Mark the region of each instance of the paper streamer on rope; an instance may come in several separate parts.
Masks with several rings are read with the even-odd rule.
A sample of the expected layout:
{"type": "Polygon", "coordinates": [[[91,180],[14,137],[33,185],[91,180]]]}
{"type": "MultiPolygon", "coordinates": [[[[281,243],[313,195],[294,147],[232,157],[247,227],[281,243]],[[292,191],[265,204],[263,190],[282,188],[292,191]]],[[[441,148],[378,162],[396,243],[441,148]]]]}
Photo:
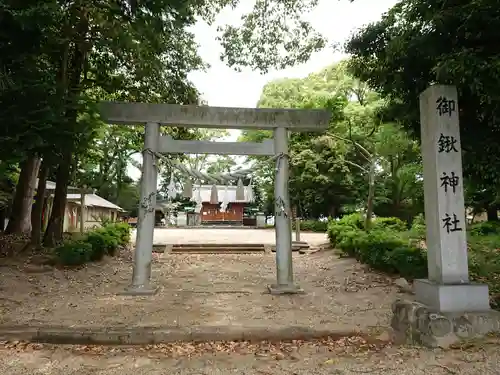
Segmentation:
{"type": "Polygon", "coordinates": [[[187,179],[185,183],[184,182],[183,193],[183,197],[186,198],[192,198],[193,194],[193,187],[192,183],[190,179],[187,179]]]}
{"type": "Polygon", "coordinates": [[[245,191],[243,183],[244,182],[240,179],[238,179],[236,191],[236,200],[239,201],[244,201],[245,199],[245,191]]]}
{"type": "Polygon", "coordinates": [[[245,187],[245,191],[246,201],[252,203],[253,203],[255,199],[254,198],[253,190],[252,185],[252,179],[250,179],[249,185],[245,187]]]}
{"type": "Polygon", "coordinates": [[[222,212],[227,212],[227,210],[229,203],[229,199],[228,186],[225,186],[223,198],[220,210],[222,212]]]}
{"type": "Polygon", "coordinates": [[[199,185],[196,191],[194,202],[196,203],[195,208],[195,212],[199,214],[200,212],[201,214],[202,206],[201,187],[201,185],[199,185]]]}
{"type": "Polygon", "coordinates": [[[177,193],[176,190],[174,179],[174,175],[175,174],[171,173],[170,180],[169,184],[167,188],[167,194],[168,198],[172,199],[176,198],[177,193]]]}
{"type": "Polygon", "coordinates": [[[219,203],[218,196],[217,186],[214,183],[211,188],[210,203],[211,204],[217,204],[219,203]]]}

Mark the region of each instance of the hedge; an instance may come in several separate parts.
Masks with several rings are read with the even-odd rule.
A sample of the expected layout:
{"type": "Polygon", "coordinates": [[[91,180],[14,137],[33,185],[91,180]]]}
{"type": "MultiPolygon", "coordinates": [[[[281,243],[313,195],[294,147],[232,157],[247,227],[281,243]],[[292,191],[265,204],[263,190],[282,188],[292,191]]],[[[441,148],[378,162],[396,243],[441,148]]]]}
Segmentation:
{"type": "Polygon", "coordinates": [[[60,246],[54,249],[54,252],[57,263],[68,266],[79,266],[91,261],[97,261],[102,260],[105,255],[115,256],[120,247],[126,246],[130,241],[130,226],[125,223],[106,224],[103,227],[88,233],[82,238],[67,241],[60,246]]]}
{"type": "MultiPolygon", "coordinates": [[[[363,219],[361,215],[355,214],[346,216],[338,221],[331,221],[328,226],[328,236],[333,247],[342,251],[343,255],[354,257],[359,261],[369,265],[374,269],[393,274],[397,274],[409,280],[427,277],[427,250],[421,247],[422,241],[425,237],[425,223],[422,215],[416,216],[410,230],[400,230],[406,226],[395,218],[379,218],[375,219],[370,230],[366,232],[363,228],[363,219]]],[[[469,269],[471,280],[487,284],[490,290],[492,308],[500,309],[500,224],[487,222],[470,225],[468,241],[469,269]]]]}
{"type": "Polygon", "coordinates": [[[359,214],[352,214],[343,217],[340,221],[331,221],[328,226],[328,236],[332,246],[341,250],[344,255],[353,257],[377,270],[393,274],[398,274],[408,279],[423,278],[427,277],[427,255],[425,251],[411,243],[408,239],[400,234],[407,229],[406,224],[398,218],[377,218],[373,220],[372,225],[369,231],[364,231],[364,218],[359,214]]]}
{"type": "MultiPolygon", "coordinates": [[[[300,223],[300,231],[319,232],[326,232],[328,228],[328,221],[310,220],[301,220],[300,223]]],[[[292,221],[292,227],[294,230],[296,225],[295,221],[292,221]]]]}

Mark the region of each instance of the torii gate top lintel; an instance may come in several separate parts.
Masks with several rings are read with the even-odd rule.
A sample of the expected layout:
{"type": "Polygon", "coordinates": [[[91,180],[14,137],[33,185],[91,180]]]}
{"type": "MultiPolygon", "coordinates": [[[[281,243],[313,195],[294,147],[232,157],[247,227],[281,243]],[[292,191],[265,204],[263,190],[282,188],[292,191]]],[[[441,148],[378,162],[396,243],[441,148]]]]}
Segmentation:
{"type": "Polygon", "coordinates": [[[285,128],[295,131],[323,131],[327,129],[331,115],[330,111],[315,109],[287,109],[253,108],[214,107],[206,106],[162,104],[127,102],[102,102],[100,106],[101,117],[104,121],[114,124],[135,125],[149,123],[156,123],[163,125],[186,127],[242,129],[266,129],[285,128]]]}

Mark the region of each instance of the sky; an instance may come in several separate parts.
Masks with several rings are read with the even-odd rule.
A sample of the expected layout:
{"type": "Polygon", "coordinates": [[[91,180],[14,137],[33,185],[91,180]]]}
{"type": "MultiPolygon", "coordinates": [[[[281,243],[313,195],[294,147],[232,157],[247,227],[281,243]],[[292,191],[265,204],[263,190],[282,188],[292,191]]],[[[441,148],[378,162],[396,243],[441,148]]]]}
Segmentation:
{"type": "MultiPolygon", "coordinates": [[[[262,89],[267,82],[280,78],[299,78],[304,77],[346,57],[343,53],[336,52],[330,47],[314,54],[308,62],[280,71],[272,71],[264,75],[249,69],[237,72],[225,65],[219,58],[222,48],[217,40],[217,26],[231,24],[240,18],[241,14],[254,4],[252,0],[241,0],[242,6],[233,10],[229,8],[220,13],[214,24],[210,26],[203,21],[199,21],[191,30],[195,34],[199,53],[203,60],[209,64],[210,68],[205,71],[194,71],[188,77],[195,85],[209,105],[227,107],[255,107],[259,99],[262,89]]],[[[305,16],[320,33],[327,37],[331,44],[335,42],[343,44],[349,37],[352,32],[366,24],[380,19],[381,15],[396,4],[397,0],[355,0],[351,2],[347,0],[320,0],[317,8],[305,16]]],[[[224,141],[235,141],[239,134],[239,130],[231,130],[230,135],[224,141]]],[[[140,177],[140,172],[132,166],[129,170],[129,175],[136,180],[140,177]]]]}

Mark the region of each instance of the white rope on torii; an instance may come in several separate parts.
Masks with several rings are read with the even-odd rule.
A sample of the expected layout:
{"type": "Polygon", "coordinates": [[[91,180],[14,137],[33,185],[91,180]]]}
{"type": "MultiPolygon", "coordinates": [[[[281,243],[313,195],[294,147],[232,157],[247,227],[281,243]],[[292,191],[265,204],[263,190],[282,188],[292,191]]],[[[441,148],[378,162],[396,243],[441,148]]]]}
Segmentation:
{"type": "MultiPolygon", "coordinates": [[[[216,184],[221,183],[225,185],[231,181],[237,181],[236,200],[244,200],[245,196],[249,201],[254,201],[254,196],[252,188],[252,178],[249,185],[245,187],[242,180],[261,166],[267,162],[276,161],[276,168],[279,168],[280,160],[288,155],[281,153],[274,156],[263,162],[257,163],[251,168],[243,168],[228,172],[222,173],[208,173],[192,169],[185,166],[177,160],[172,160],[159,153],[155,152],[150,149],[143,149],[157,158],[165,161],[169,166],[178,170],[182,173],[198,181],[204,180],[213,184],[211,194],[210,203],[215,204],[219,203],[216,184]]],[[[201,212],[202,206],[202,199],[199,187],[196,194],[193,198],[192,183],[189,181],[185,184],[183,193],[184,197],[193,199],[196,204],[195,209],[197,213],[201,212]]],[[[175,185],[173,181],[173,172],[168,187],[168,194],[172,199],[176,193],[175,185]]],[[[221,207],[222,212],[226,211],[228,204],[228,190],[226,185],[221,207]]]]}

